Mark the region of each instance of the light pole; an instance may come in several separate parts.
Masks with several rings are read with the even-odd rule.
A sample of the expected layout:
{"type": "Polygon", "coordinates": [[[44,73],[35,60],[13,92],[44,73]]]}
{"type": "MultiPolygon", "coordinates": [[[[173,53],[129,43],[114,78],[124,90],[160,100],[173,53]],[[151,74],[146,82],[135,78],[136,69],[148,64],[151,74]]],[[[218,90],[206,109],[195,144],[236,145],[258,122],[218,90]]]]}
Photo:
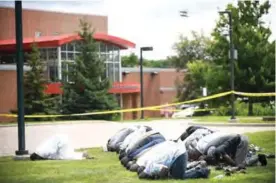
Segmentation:
{"type": "Polygon", "coordinates": [[[183,17],[188,17],[188,12],[186,10],[182,10],[181,12],[180,10],[180,16],[183,17]]]}
{"type": "MultiPolygon", "coordinates": [[[[233,31],[232,26],[232,13],[230,11],[226,10],[227,11],[221,11],[218,13],[222,14],[226,14],[228,15],[229,23],[229,32],[230,48],[230,57],[231,73],[231,91],[234,91],[234,47],[232,35],[233,31]]],[[[236,120],[235,113],[235,107],[234,105],[235,97],[233,92],[231,95],[231,109],[232,107],[231,114],[231,119],[229,120],[236,120]]]]}
{"type": "Polygon", "coordinates": [[[25,148],[25,134],[24,113],[24,100],[23,79],[23,67],[24,63],[23,56],[23,49],[22,28],[22,2],[20,1],[15,1],[15,17],[16,37],[16,54],[17,74],[17,95],[18,115],[18,150],[14,153],[17,155],[24,155],[28,154],[28,152],[25,148]]]}
{"type": "MultiPolygon", "coordinates": [[[[140,104],[141,108],[144,107],[144,102],[143,87],[143,57],[142,55],[143,51],[152,51],[153,49],[153,47],[141,47],[140,50],[140,104]]],[[[144,110],[141,110],[141,119],[144,119],[144,110]]]]}

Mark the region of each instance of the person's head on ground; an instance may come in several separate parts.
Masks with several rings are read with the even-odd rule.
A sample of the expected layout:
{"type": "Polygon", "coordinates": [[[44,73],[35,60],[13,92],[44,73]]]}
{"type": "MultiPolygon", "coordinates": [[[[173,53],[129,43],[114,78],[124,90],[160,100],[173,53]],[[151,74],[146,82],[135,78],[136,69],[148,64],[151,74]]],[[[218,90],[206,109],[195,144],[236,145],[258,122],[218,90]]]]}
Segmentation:
{"type": "Polygon", "coordinates": [[[206,161],[208,165],[217,165],[220,161],[222,157],[222,154],[218,151],[217,151],[216,147],[212,146],[208,149],[207,154],[207,155],[204,160],[206,161]]]}
{"type": "Polygon", "coordinates": [[[121,164],[125,166],[127,165],[127,164],[130,160],[126,155],[125,157],[121,159],[121,164]]]}
{"type": "Polygon", "coordinates": [[[206,156],[204,160],[206,161],[206,164],[211,165],[217,165],[219,162],[219,160],[214,157],[210,156],[206,156]]]}
{"type": "Polygon", "coordinates": [[[37,154],[36,153],[32,153],[30,156],[30,160],[34,161],[37,160],[44,160],[44,158],[43,158],[37,154]]]}
{"type": "Polygon", "coordinates": [[[158,174],[157,179],[167,179],[169,176],[169,168],[165,167],[162,167],[159,173],[158,174]]]}
{"type": "Polygon", "coordinates": [[[139,165],[135,163],[133,164],[132,164],[129,170],[133,172],[134,172],[138,171],[139,165]]]}
{"type": "Polygon", "coordinates": [[[138,175],[142,172],[144,171],[145,167],[143,166],[139,166],[137,170],[138,175]]]}
{"type": "Polygon", "coordinates": [[[267,160],[265,155],[263,154],[258,154],[258,159],[261,164],[261,166],[266,166],[267,164],[267,160]]]}
{"type": "Polygon", "coordinates": [[[138,179],[153,179],[155,178],[151,176],[142,171],[143,172],[139,173],[138,177],[140,178],[138,179]]]}
{"type": "Polygon", "coordinates": [[[197,149],[193,148],[194,149],[189,149],[188,152],[188,159],[192,161],[194,161],[198,160],[201,155],[202,155],[197,149]]]}
{"type": "Polygon", "coordinates": [[[119,160],[120,160],[124,157],[126,156],[126,152],[123,150],[122,149],[119,153],[119,160]]]}
{"type": "Polygon", "coordinates": [[[129,171],[130,167],[135,163],[133,161],[129,161],[126,166],[126,167],[129,171]]]}

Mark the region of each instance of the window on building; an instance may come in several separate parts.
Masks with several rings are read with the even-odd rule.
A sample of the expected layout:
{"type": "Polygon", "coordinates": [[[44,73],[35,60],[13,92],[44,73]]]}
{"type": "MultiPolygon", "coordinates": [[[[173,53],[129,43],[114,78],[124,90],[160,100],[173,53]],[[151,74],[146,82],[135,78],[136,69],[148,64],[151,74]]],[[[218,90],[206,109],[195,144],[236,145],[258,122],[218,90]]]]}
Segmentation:
{"type": "Polygon", "coordinates": [[[74,61],[75,60],[74,55],[76,54],[72,53],[67,53],[67,60],[71,60],[74,61]]]}
{"type": "Polygon", "coordinates": [[[54,82],[58,81],[58,63],[57,52],[57,48],[41,48],[40,51],[40,56],[41,62],[44,62],[45,68],[45,75],[50,82],[54,82]]]}
{"type": "Polygon", "coordinates": [[[107,63],[107,69],[108,75],[107,75],[110,81],[113,82],[115,81],[114,72],[114,67],[113,63],[107,63]]]}
{"type": "Polygon", "coordinates": [[[73,76],[71,75],[75,73],[75,67],[74,62],[70,62],[66,61],[64,62],[62,62],[62,80],[65,82],[71,82],[73,81],[71,77],[73,76]]]}
{"type": "Polygon", "coordinates": [[[106,44],[102,43],[100,43],[100,52],[102,53],[106,53],[107,51],[106,52],[107,47],[106,49],[106,44]]]}
{"type": "MultiPolygon", "coordinates": [[[[120,75],[119,71],[120,67],[120,62],[119,47],[101,42],[97,45],[99,52],[99,56],[106,66],[105,71],[106,75],[104,76],[109,77],[109,78],[112,82],[121,80],[120,79],[120,75]]],[[[69,68],[67,63],[70,62],[74,63],[76,59],[78,54],[80,54],[79,49],[80,45],[80,41],[74,41],[74,42],[67,44],[62,45],[61,48],[61,55],[62,67],[65,71],[64,73],[68,72],[68,70],[73,70],[69,68]]],[[[63,77],[64,81],[69,81],[70,79],[64,74],[62,74],[62,79],[63,77]]]]}
{"type": "Polygon", "coordinates": [[[68,73],[70,73],[68,76],[68,82],[72,82],[73,81],[72,76],[73,74],[74,76],[75,70],[75,63],[71,62],[69,62],[68,65],[68,73]]]}
{"type": "Polygon", "coordinates": [[[57,60],[58,58],[57,52],[57,48],[49,48],[47,49],[48,53],[48,59],[51,60],[57,60]]]}
{"type": "Polygon", "coordinates": [[[74,49],[74,45],[75,47],[74,42],[70,42],[72,43],[68,43],[67,46],[67,51],[72,51],[73,52],[75,48],[74,49]]]}
{"type": "Polygon", "coordinates": [[[114,81],[119,82],[120,80],[120,63],[114,63],[114,81]]]}
{"type": "Polygon", "coordinates": [[[66,61],[67,59],[67,52],[61,52],[61,60],[62,60],[66,61]]]}
{"type": "Polygon", "coordinates": [[[47,50],[45,49],[40,49],[40,59],[44,61],[47,61],[47,50]]]}
{"type": "Polygon", "coordinates": [[[14,54],[2,54],[4,55],[0,55],[0,64],[15,64],[16,63],[15,56],[14,54]]]}
{"type": "Polygon", "coordinates": [[[49,78],[51,82],[55,82],[58,81],[58,67],[55,65],[50,65],[49,68],[49,78]]]}
{"type": "Polygon", "coordinates": [[[68,80],[68,66],[66,62],[62,62],[62,78],[63,82],[67,82],[68,80]]]}
{"type": "Polygon", "coordinates": [[[67,44],[63,44],[61,47],[61,51],[66,51],[67,49],[67,44]]]}

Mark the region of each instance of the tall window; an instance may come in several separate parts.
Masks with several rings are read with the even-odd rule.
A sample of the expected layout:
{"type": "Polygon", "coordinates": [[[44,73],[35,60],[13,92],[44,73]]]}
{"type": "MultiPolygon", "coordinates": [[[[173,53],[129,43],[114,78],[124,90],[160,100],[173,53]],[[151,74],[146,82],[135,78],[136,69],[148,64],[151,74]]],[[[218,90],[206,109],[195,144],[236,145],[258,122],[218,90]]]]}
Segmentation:
{"type": "Polygon", "coordinates": [[[71,80],[69,75],[67,74],[73,71],[73,69],[75,61],[76,58],[79,53],[78,48],[78,42],[76,41],[70,43],[62,45],[61,48],[61,52],[62,70],[62,80],[65,81],[70,82],[71,80]]]}
{"type": "MultiPolygon", "coordinates": [[[[116,46],[100,42],[99,45],[99,55],[105,64],[106,68],[105,69],[106,77],[108,77],[109,78],[111,82],[118,81],[120,80],[120,57],[119,53],[120,49],[116,46]]],[[[75,63],[75,60],[78,54],[80,53],[78,47],[78,41],[75,41],[70,43],[62,45],[61,48],[61,55],[62,67],[63,71],[62,73],[62,77],[64,81],[70,81],[66,73],[67,73],[73,70],[72,64],[75,63]]]]}
{"type": "Polygon", "coordinates": [[[106,63],[106,75],[110,80],[112,82],[120,81],[120,65],[121,65],[120,61],[120,57],[119,53],[120,49],[117,46],[109,44],[101,43],[100,44],[99,50],[101,59],[106,63]]]}
{"type": "Polygon", "coordinates": [[[40,51],[40,55],[41,61],[45,63],[45,74],[50,82],[54,82],[58,81],[58,61],[57,52],[57,48],[41,48],[40,51]]]}

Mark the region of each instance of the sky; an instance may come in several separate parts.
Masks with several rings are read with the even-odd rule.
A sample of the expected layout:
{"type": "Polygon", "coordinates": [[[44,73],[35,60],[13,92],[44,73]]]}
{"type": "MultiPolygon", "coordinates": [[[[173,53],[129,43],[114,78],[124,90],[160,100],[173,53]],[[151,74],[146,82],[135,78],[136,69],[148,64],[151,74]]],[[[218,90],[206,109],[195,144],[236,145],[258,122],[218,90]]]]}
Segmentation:
{"type": "MultiPolygon", "coordinates": [[[[168,56],[174,55],[173,44],[178,41],[179,35],[191,37],[191,31],[201,31],[207,36],[209,36],[219,17],[218,10],[224,10],[228,3],[237,3],[237,0],[153,0],[102,0],[80,1],[23,1],[22,4],[23,8],[34,9],[73,13],[94,14],[108,16],[108,34],[123,38],[133,42],[136,44],[136,48],[127,50],[122,52],[122,55],[133,53],[139,54],[139,48],[143,46],[152,46],[154,50],[143,53],[143,57],[147,59],[164,59],[168,56]],[[182,9],[188,11],[188,18],[181,17],[179,13],[182,9]]],[[[264,19],[270,27],[272,31],[272,38],[276,40],[276,20],[271,17],[276,17],[276,0],[271,0],[272,4],[271,13],[267,16],[264,19]]],[[[0,1],[0,6],[14,7],[14,1],[0,1]]]]}

